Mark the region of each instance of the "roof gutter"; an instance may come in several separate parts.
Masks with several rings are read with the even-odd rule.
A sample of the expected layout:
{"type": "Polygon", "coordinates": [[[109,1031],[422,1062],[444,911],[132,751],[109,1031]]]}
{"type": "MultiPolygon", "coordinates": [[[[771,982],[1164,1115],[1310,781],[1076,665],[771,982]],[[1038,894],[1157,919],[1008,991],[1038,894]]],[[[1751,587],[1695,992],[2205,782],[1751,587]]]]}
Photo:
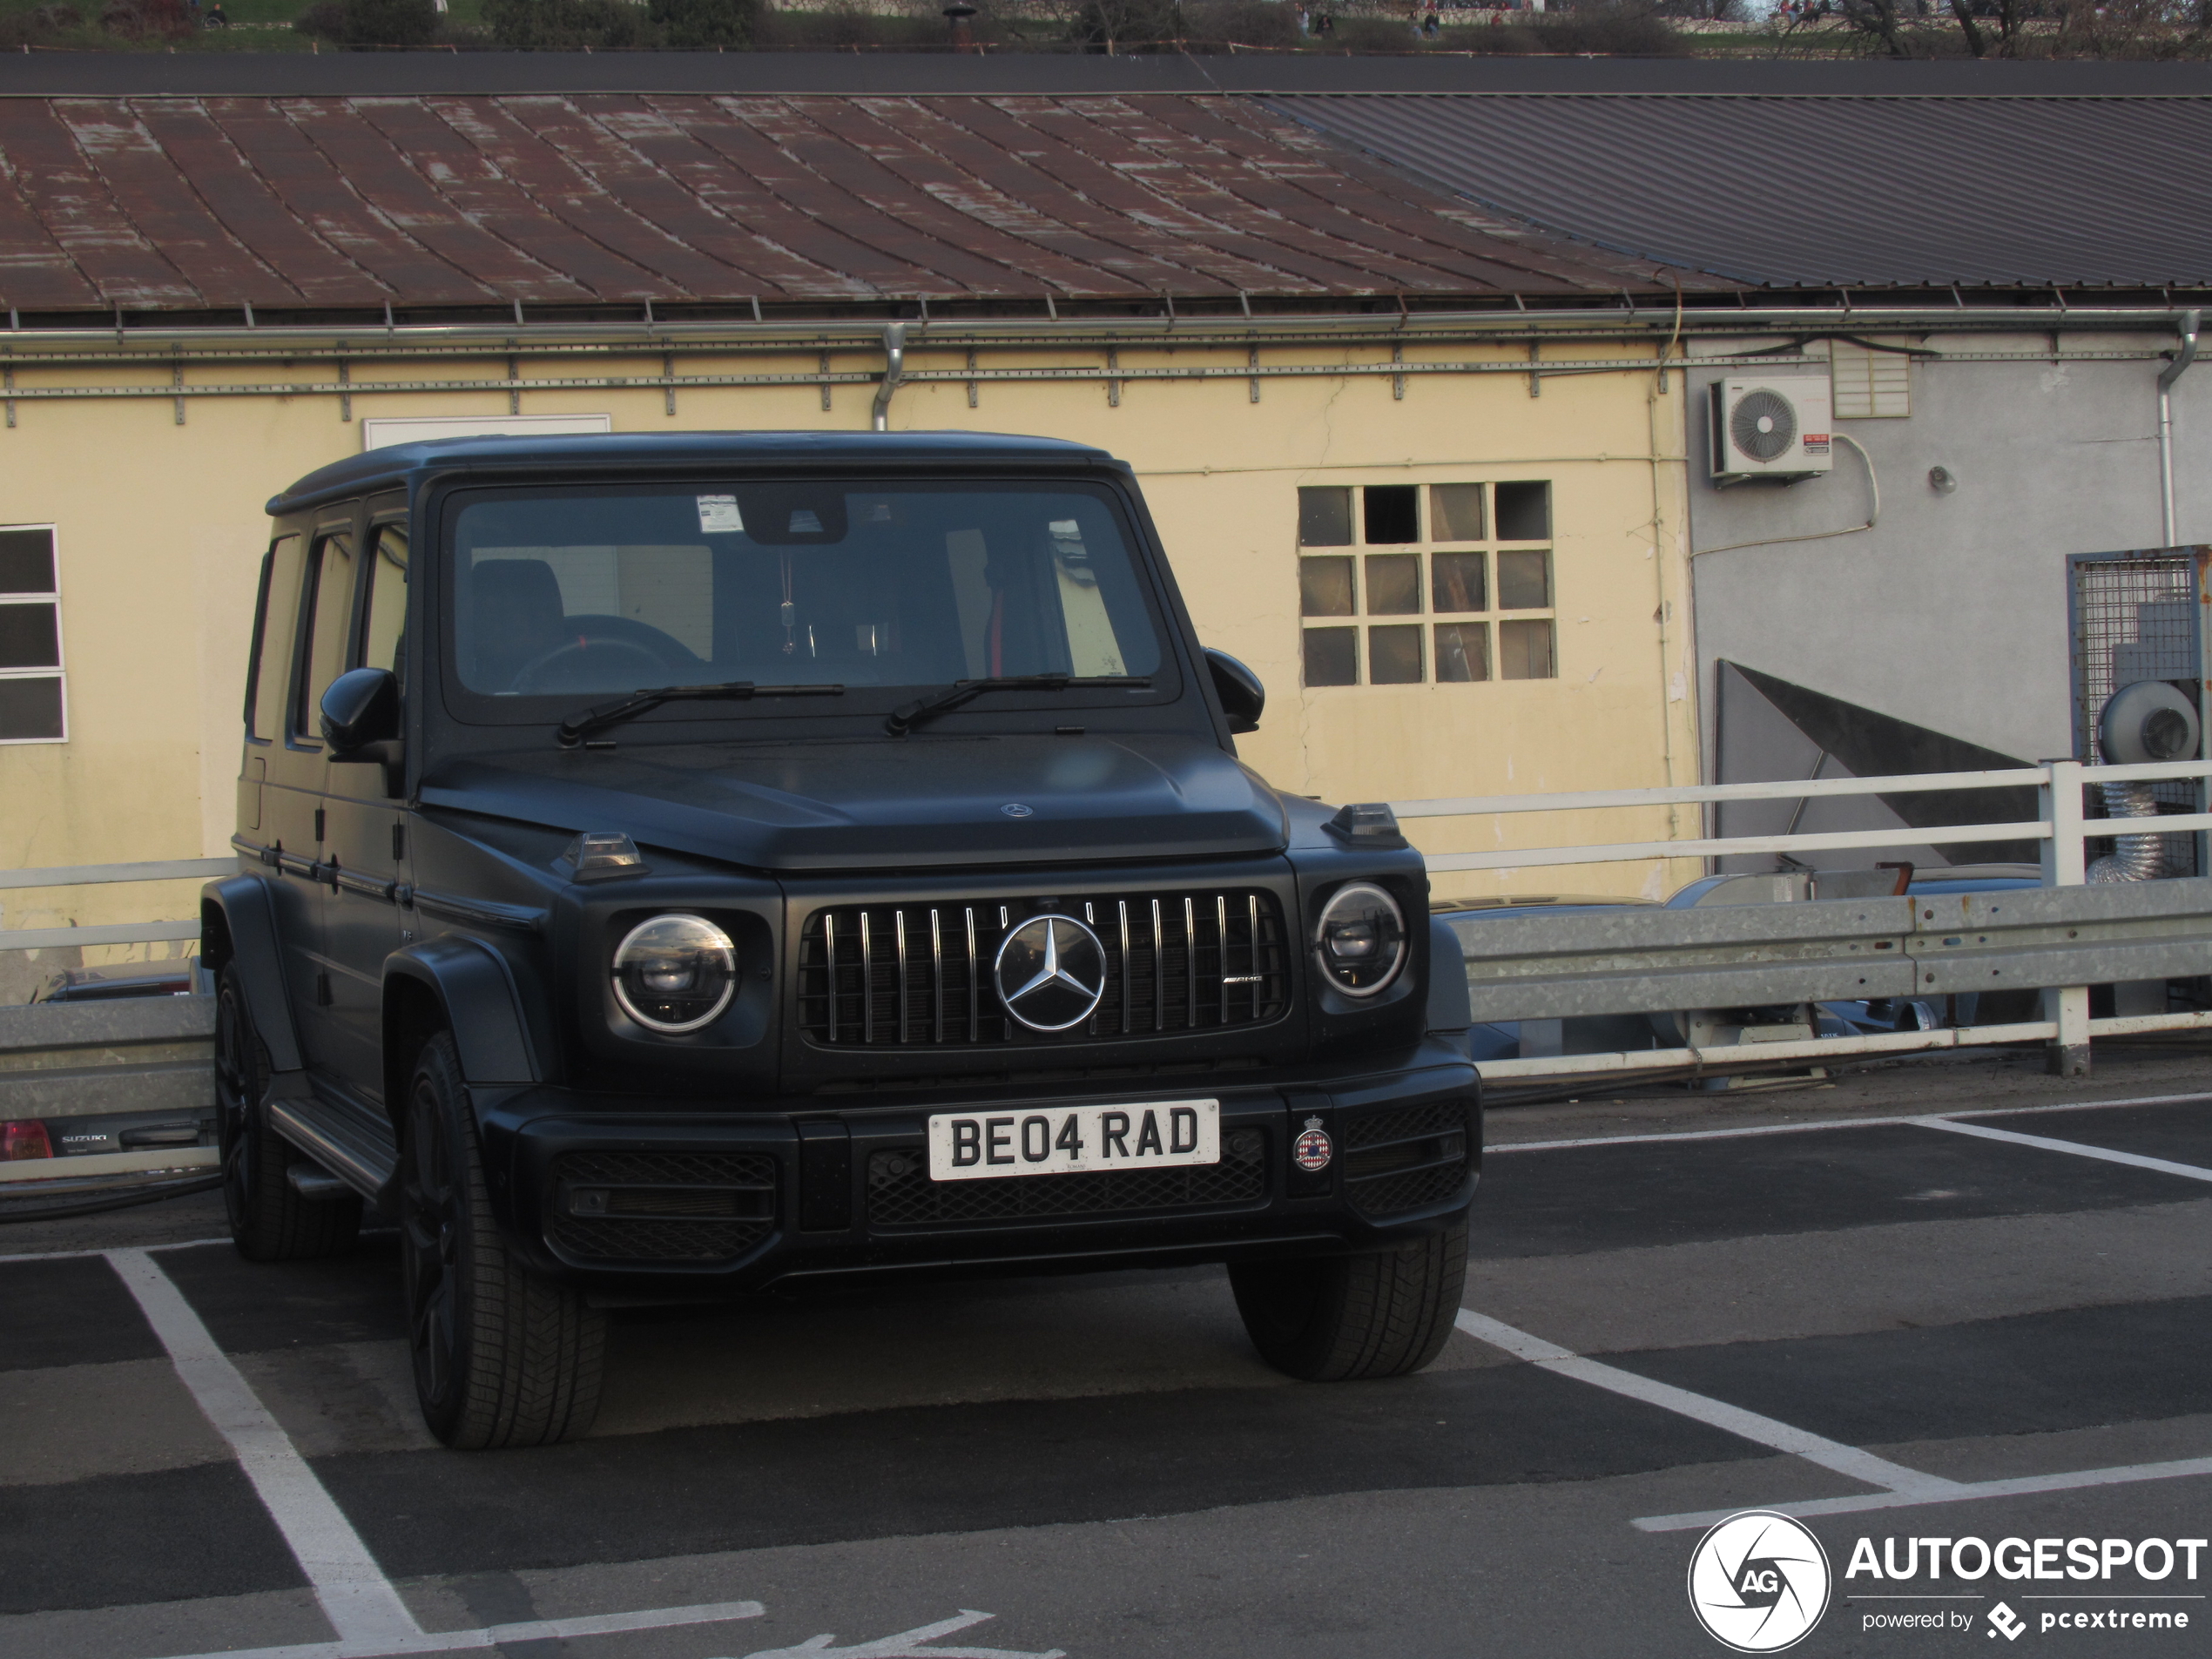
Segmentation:
{"type": "Polygon", "coordinates": [[[2171,421],[2171,388],[2197,358],[2202,313],[2194,308],[2182,314],[2177,324],[2182,346],[2157,377],[2159,450],[2163,514],[2163,546],[2173,547],[2179,543],[2174,478],[2171,421]]]}
{"type": "MultiPolygon", "coordinates": [[[[163,327],[150,321],[127,327],[0,329],[0,343],[20,367],[63,355],[88,361],[205,352],[227,358],[292,358],[308,354],[367,358],[496,351],[499,354],[596,351],[880,349],[891,355],[890,328],[899,329],[901,347],[1007,347],[1332,341],[1544,337],[1666,337],[1676,326],[1672,303],[1642,309],[1562,307],[1555,310],[1494,309],[1405,314],[1393,309],[1354,315],[1315,314],[1260,316],[944,320],[887,325],[873,320],[581,323],[401,325],[389,329],[335,327],[163,327]]],[[[1683,337],[1827,331],[2043,334],[2051,331],[2168,331],[2176,315],[2170,305],[2067,307],[1915,305],[1888,308],[1854,304],[1690,307],[1680,319],[1683,337]]]]}

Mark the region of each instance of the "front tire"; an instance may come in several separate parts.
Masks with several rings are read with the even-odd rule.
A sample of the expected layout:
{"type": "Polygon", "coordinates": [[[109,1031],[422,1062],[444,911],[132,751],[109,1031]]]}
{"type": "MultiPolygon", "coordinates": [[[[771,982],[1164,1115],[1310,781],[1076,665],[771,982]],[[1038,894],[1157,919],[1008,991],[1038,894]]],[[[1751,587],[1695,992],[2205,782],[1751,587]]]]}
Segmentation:
{"type": "Polygon", "coordinates": [[[402,1150],[401,1238],[411,1354],[418,1398],[427,1426],[442,1443],[460,1450],[550,1444],[582,1436],[596,1416],[605,1342],[605,1315],[588,1306],[579,1292],[529,1274],[511,1256],[491,1215],[477,1133],[450,1035],[440,1032],[425,1045],[410,1076],[402,1150]]]}
{"type": "Polygon", "coordinates": [[[1229,1275],[1238,1310],[1253,1345],[1270,1366],[1303,1381],[1333,1381],[1404,1375],[1433,1361],[1452,1331],[1463,1292],[1467,1258],[1467,1223],[1463,1216],[1445,1230],[1388,1251],[1366,1254],[1232,1266],[1229,1275]]]}
{"type": "Polygon", "coordinates": [[[231,1234],[239,1255],[256,1262],[306,1259],[344,1253],[355,1243],[362,1211],[361,1200],[351,1194],[332,1199],[308,1199],[291,1185],[287,1170],[302,1157],[269,1127],[264,1104],[272,1070],[267,1051],[253,1026],[242,976],[235,963],[226,964],[219,980],[214,1069],[223,1188],[231,1234]]]}

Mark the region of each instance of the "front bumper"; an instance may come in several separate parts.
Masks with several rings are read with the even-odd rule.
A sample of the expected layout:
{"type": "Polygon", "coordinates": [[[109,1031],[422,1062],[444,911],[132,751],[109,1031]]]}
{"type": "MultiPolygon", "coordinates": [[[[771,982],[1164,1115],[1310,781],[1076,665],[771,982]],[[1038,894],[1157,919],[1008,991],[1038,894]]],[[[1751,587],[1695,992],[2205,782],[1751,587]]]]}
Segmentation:
{"type": "Polygon", "coordinates": [[[1386,1247],[1446,1224],[1467,1207],[1480,1172],[1481,1121],[1478,1076],[1460,1052],[1433,1040],[1399,1066],[1304,1082],[1149,1089],[989,1099],[989,1111],[1213,1096],[1221,1103],[1222,1163],[1195,1169],[930,1184],[922,1158],[926,1116],[970,1103],[826,1104],[819,1096],[776,1102],[761,1109],[702,1115],[688,1103],[610,1099],[546,1087],[477,1103],[495,1211],[509,1242],[539,1271],[620,1300],[711,1299],[779,1286],[903,1276],[1078,1271],[1336,1253],[1386,1247]],[[1299,1168],[1291,1149],[1312,1127],[1328,1137],[1332,1156],[1318,1172],[1299,1168]]]}

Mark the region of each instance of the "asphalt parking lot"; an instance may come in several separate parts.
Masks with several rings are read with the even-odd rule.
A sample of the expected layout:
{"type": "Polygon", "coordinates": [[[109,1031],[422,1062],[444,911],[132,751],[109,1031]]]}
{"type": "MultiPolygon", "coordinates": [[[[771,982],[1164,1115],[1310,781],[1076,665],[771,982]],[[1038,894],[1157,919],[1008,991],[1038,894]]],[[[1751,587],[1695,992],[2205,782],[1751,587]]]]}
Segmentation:
{"type": "Polygon", "coordinates": [[[2209,1559],[2153,1579],[1847,1575],[1860,1538],[1909,1552],[1908,1538],[2202,1540],[2212,1524],[2212,1105],[2201,1055],[2104,1062],[2094,1082],[2059,1083],[2019,1063],[1887,1071],[1822,1091],[1578,1103],[1494,1113],[1461,1330],[1431,1371],[1400,1380],[1324,1387],[1285,1383],[1249,1352],[1219,1271],[954,1285],[712,1312],[624,1315],[593,1437],[551,1450],[459,1455],[435,1447],[417,1422],[399,1334],[395,1249],[378,1236],[346,1260],[256,1268],[214,1242],[220,1208],[208,1197],[0,1237],[0,1650],[10,1659],[493,1650],[529,1659],[744,1659],[749,1656],[1296,1656],[1723,1653],[1690,1615],[1685,1567],[1710,1521],[1747,1507],[1803,1513],[1831,1562],[1832,1602],[1798,1652],[2207,1652],[2209,1559]],[[2094,1609],[2121,1621],[2080,1630],[2046,1621],[2094,1609]]]}

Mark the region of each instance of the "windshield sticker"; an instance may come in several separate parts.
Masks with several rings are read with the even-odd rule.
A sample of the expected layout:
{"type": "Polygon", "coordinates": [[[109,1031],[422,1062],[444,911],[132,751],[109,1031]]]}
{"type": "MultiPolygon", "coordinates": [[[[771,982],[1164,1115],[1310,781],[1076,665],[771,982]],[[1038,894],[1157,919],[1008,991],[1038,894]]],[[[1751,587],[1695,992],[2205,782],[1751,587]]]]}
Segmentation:
{"type": "Polygon", "coordinates": [[[735,495],[700,495],[697,499],[700,531],[706,534],[743,533],[744,526],[735,495]]]}

